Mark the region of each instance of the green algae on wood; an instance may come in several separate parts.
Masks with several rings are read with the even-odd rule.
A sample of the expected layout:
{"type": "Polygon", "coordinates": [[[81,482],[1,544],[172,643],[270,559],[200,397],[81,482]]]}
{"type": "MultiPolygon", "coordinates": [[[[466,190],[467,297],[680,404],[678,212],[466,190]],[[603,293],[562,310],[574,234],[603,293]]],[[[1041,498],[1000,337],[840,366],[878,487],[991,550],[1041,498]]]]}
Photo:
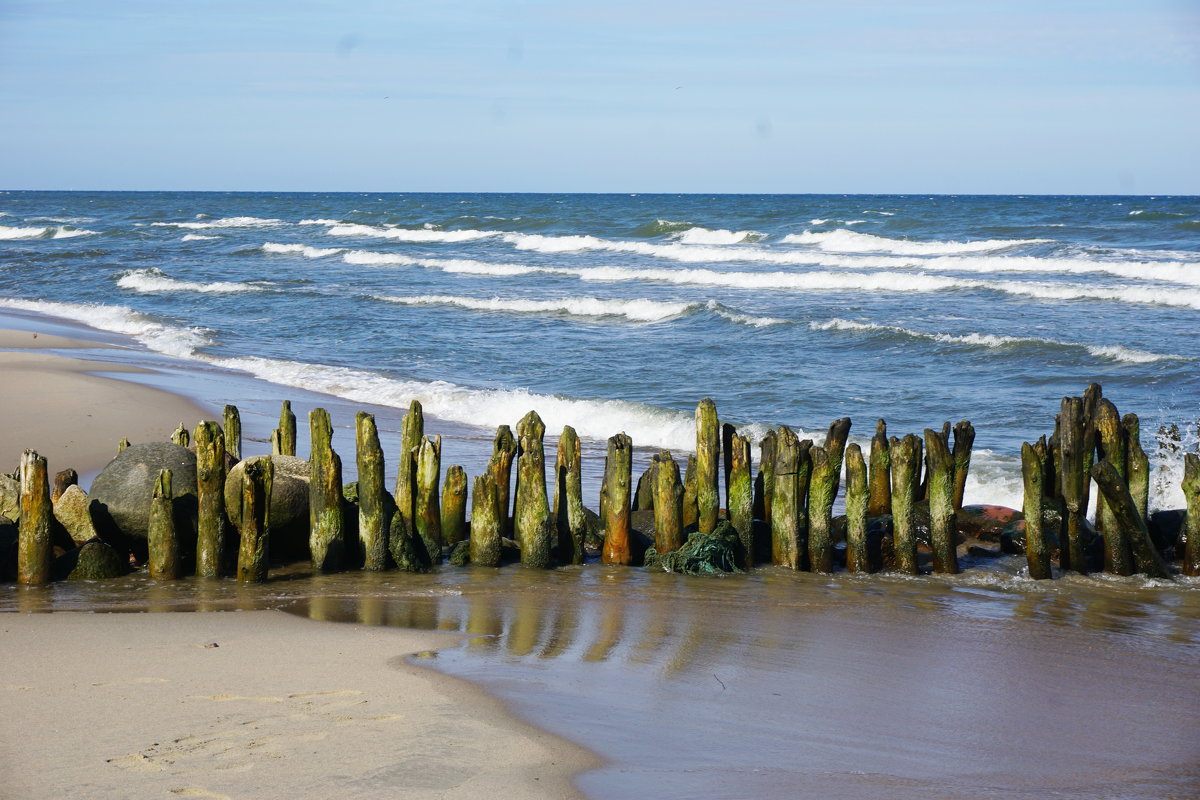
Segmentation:
{"type": "Polygon", "coordinates": [[[397,508],[397,514],[402,520],[405,528],[412,535],[416,535],[416,501],[417,463],[421,441],[424,435],[423,409],[421,403],[415,399],[410,402],[409,410],[402,419],[400,435],[400,453],[397,465],[397,475],[394,496],[397,508]]]}
{"type": "Polygon", "coordinates": [[[730,466],[728,481],[728,489],[727,512],[730,523],[736,532],[740,543],[739,562],[743,570],[754,567],[755,551],[753,516],[753,491],[751,453],[751,439],[734,433],[729,440],[730,466]]]}
{"type": "Polygon", "coordinates": [[[235,463],[242,460],[242,433],[240,413],[236,406],[226,404],[223,410],[223,431],[225,436],[226,450],[235,463]]]}
{"type": "Polygon", "coordinates": [[[845,500],[847,525],[846,530],[846,564],[848,571],[856,573],[866,573],[870,571],[870,566],[867,541],[869,496],[868,481],[868,470],[860,447],[856,442],[848,446],[845,453],[846,487],[845,500]]]}
{"type": "Polygon", "coordinates": [[[280,454],[295,456],[297,445],[297,419],[292,410],[290,400],[285,400],[281,402],[280,420],[278,429],[279,433],[279,440],[280,454]]]}
{"type": "Polygon", "coordinates": [[[387,537],[389,522],[385,497],[385,460],[374,416],[364,411],[356,413],[356,462],[358,477],[358,537],[363,556],[363,568],[368,571],[381,571],[387,569],[388,547],[387,537]]]}
{"type": "Polygon", "coordinates": [[[920,467],[922,450],[920,441],[914,434],[907,434],[901,439],[892,436],[889,446],[892,486],[893,558],[895,569],[902,573],[913,575],[918,574],[915,508],[915,495],[920,467]]]}
{"type": "Polygon", "coordinates": [[[772,500],[773,501],[775,457],[777,441],[777,433],[773,430],[769,430],[760,441],[760,450],[759,471],[755,483],[754,514],[756,518],[762,521],[768,530],[770,529],[772,500]]]}
{"type": "Polygon", "coordinates": [[[804,509],[811,464],[809,454],[812,444],[811,440],[800,441],[794,432],[785,426],[780,426],[776,446],[774,496],[772,501],[771,548],[773,563],[795,569],[802,568],[807,539],[807,517],[804,509]]]}
{"type": "Polygon", "coordinates": [[[118,446],[117,450],[118,454],[122,452],[126,449],[132,445],[131,441],[127,438],[123,438],[118,442],[118,446]]]}
{"type": "Polygon", "coordinates": [[[1096,459],[1098,434],[1095,422],[1098,404],[1103,397],[1102,387],[1096,383],[1091,383],[1085,389],[1081,396],[1082,405],[1081,409],[1083,429],[1082,447],[1084,452],[1083,461],[1083,482],[1081,508],[1081,513],[1085,518],[1088,514],[1091,492],[1090,488],[1092,479],[1090,473],[1092,465],[1096,459]]]}
{"type": "MultiPolygon", "coordinates": [[[[1108,398],[1100,398],[1096,404],[1094,421],[1097,456],[1111,465],[1124,483],[1127,479],[1128,445],[1125,431],[1116,407],[1108,398]]],[[[1101,493],[1097,496],[1096,513],[1096,528],[1102,533],[1104,541],[1104,570],[1111,574],[1126,576],[1133,574],[1133,557],[1125,528],[1117,524],[1114,511],[1105,494],[1101,493]]]]}
{"type": "Polygon", "coordinates": [[[824,446],[812,446],[809,451],[812,467],[808,503],[808,558],[811,571],[821,573],[831,573],[833,552],[832,525],[832,510],[837,483],[832,474],[840,465],[824,446]]]}
{"type": "Polygon", "coordinates": [[[447,469],[442,491],[441,512],[441,528],[443,544],[452,547],[467,538],[467,525],[466,521],[468,482],[467,476],[462,466],[452,465],[447,469]]]}
{"type": "Polygon", "coordinates": [[[652,461],[639,477],[633,494],[632,511],[652,511],[656,481],[654,470],[656,465],[652,461]]]}
{"type": "Polygon", "coordinates": [[[946,431],[940,433],[931,429],[924,429],[928,470],[928,490],[930,513],[930,534],[932,553],[933,571],[937,574],[957,574],[959,570],[956,551],[954,518],[955,480],[956,463],[949,446],[946,431]]]}
{"type": "Polygon", "coordinates": [[[441,564],[443,541],[442,537],[440,503],[441,435],[433,437],[423,436],[417,453],[416,488],[414,499],[414,519],[417,533],[424,543],[432,564],[441,564]]]}
{"type": "Polygon", "coordinates": [[[553,564],[553,547],[555,524],[550,512],[545,479],[545,463],[543,437],[545,427],[539,418],[524,427],[525,432],[519,442],[517,493],[513,523],[516,540],[520,548],[522,565],[535,568],[550,568],[553,564]]]}
{"type": "Polygon", "coordinates": [[[1150,470],[1148,456],[1142,446],[1140,435],[1140,420],[1137,414],[1127,413],[1122,417],[1121,424],[1125,432],[1126,454],[1126,476],[1131,494],[1140,513],[1144,519],[1148,519],[1149,506],[1150,470]]]}
{"type": "Polygon", "coordinates": [[[309,540],[313,570],[317,573],[333,572],[342,568],[344,551],[344,530],[341,459],[332,447],[332,426],[328,412],[321,407],[310,411],[310,483],[309,492],[310,531],[309,540]]]}
{"type": "Polygon", "coordinates": [[[512,508],[510,489],[512,481],[512,464],[517,454],[518,446],[517,441],[508,425],[499,425],[493,443],[493,455],[489,465],[499,495],[501,512],[500,519],[502,536],[510,536],[512,531],[510,516],[512,508]]]}
{"type": "Polygon", "coordinates": [[[962,420],[953,427],[953,448],[952,453],[954,465],[954,478],[953,507],[955,511],[961,510],[964,504],[965,490],[975,437],[975,430],[972,424],[967,420],[962,420]]]}
{"type": "Polygon", "coordinates": [[[503,510],[493,472],[489,470],[475,478],[472,495],[472,505],[470,525],[469,550],[471,564],[484,567],[498,567],[500,563],[501,521],[503,510]]]}
{"type": "Polygon", "coordinates": [[[584,538],[587,524],[582,495],[581,460],[581,445],[576,431],[570,426],[565,426],[557,442],[555,473],[554,514],[558,536],[558,561],[564,564],[581,564],[585,561],[584,538]]]}
{"type": "Polygon", "coordinates": [[[891,514],[891,488],[889,444],[885,419],[877,419],[876,432],[872,439],[869,460],[869,495],[867,511],[868,517],[876,517],[891,514]]]}
{"type": "Polygon", "coordinates": [[[1063,397],[1059,420],[1060,476],[1063,500],[1067,510],[1065,528],[1066,542],[1060,546],[1060,568],[1073,570],[1082,573],[1087,571],[1083,550],[1083,542],[1087,487],[1085,468],[1086,460],[1091,455],[1088,451],[1088,441],[1094,442],[1094,437],[1085,436],[1083,397],[1063,397]]]}
{"type": "Polygon", "coordinates": [[[683,522],[685,530],[698,524],[698,510],[696,489],[698,468],[696,454],[689,454],[684,475],[684,494],[682,504],[683,522]]]}
{"type": "Polygon", "coordinates": [[[1112,464],[1104,459],[1092,465],[1091,474],[1111,511],[1113,524],[1122,530],[1131,547],[1137,571],[1153,578],[1170,578],[1170,569],[1157,551],[1149,534],[1145,521],[1139,512],[1125,482],[1112,464]]]}
{"type": "Polygon", "coordinates": [[[1182,482],[1182,489],[1185,496],[1186,514],[1184,525],[1184,547],[1183,574],[1190,576],[1200,576],[1200,455],[1189,453],[1184,455],[1184,472],[1182,482]]]}
{"type": "Polygon", "coordinates": [[[274,476],[274,465],[270,457],[251,461],[245,465],[242,484],[241,509],[239,533],[240,537],[236,577],[239,582],[261,583],[267,581],[270,543],[270,500],[274,476]]]}
{"type": "Polygon", "coordinates": [[[180,551],[175,522],[171,469],[162,469],[156,479],[150,507],[148,526],[148,560],[147,564],[150,577],[156,580],[174,580],[180,577],[180,551]]]}
{"type": "Polygon", "coordinates": [[[33,586],[46,584],[50,580],[53,561],[53,553],[51,541],[53,516],[46,459],[34,451],[25,449],[21,457],[19,471],[19,500],[21,513],[18,523],[17,572],[18,583],[33,586]]]}
{"type": "Polygon", "coordinates": [[[1022,445],[1023,508],[1026,530],[1026,542],[1025,546],[1029,577],[1036,580],[1052,578],[1050,553],[1044,530],[1045,485],[1046,461],[1049,456],[1045,438],[1043,436],[1034,446],[1027,442],[1022,445]]]}
{"type": "Polygon", "coordinates": [[[671,552],[680,548],[684,542],[682,518],[682,500],[683,490],[678,465],[669,451],[662,451],[652,457],[652,467],[655,478],[654,493],[654,549],[661,554],[671,552]]]}
{"type": "Polygon", "coordinates": [[[202,421],[196,426],[194,439],[196,446],[197,507],[196,573],[198,577],[219,577],[225,565],[226,529],[225,497],[226,462],[225,437],[219,425],[212,421],[202,421]]]}
{"type": "Polygon", "coordinates": [[[189,433],[182,421],[171,435],[170,440],[175,444],[184,448],[188,448],[191,442],[189,433]]]}
{"type": "Polygon", "coordinates": [[[697,522],[699,531],[703,533],[710,533],[715,529],[718,519],[719,502],[718,469],[720,458],[720,434],[716,406],[710,398],[704,398],[697,406],[695,414],[696,420],[696,456],[697,460],[696,481],[697,522]]]}
{"type": "Polygon", "coordinates": [[[602,564],[629,565],[633,559],[631,541],[630,510],[632,471],[632,439],[623,432],[608,438],[605,468],[601,491],[601,516],[604,529],[604,541],[602,551],[602,564]]]}

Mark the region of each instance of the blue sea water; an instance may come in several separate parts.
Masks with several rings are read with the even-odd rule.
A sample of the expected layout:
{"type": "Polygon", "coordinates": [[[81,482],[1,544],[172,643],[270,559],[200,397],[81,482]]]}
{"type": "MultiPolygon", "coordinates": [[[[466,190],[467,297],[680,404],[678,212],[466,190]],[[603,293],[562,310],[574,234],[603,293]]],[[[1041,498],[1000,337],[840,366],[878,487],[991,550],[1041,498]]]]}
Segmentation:
{"type": "Polygon", "coordinates": [[[479,428],[481,438],[535,408],[554,434],[568,423],[594,443],[624,429],[640,447],[692,450],[694,404],[706,395],[716,401],[722,418],[756,434],[783,423],[816,438],[838,416],[854,419],[853,437],[865,442],[881,417],[895,436],[969,418],[979,432],[968,501],[1019,505],[1019,444],[1050,432],[1060,399],[1098,381],[1120,410],[1141,415],[1144,444],[1156,466],[1155,507],[1178,505],[1178,455],[1154,443],[1159,425],[1178,424],[1186,446],[1195,444],[1200,404],[1200,197],[838,196],[9,192],[0,193],[0,307],[49,314],[135,337],[147,347],[168,355],[354,401],[403,408],[415,397],[433,417],[479,428]]]}

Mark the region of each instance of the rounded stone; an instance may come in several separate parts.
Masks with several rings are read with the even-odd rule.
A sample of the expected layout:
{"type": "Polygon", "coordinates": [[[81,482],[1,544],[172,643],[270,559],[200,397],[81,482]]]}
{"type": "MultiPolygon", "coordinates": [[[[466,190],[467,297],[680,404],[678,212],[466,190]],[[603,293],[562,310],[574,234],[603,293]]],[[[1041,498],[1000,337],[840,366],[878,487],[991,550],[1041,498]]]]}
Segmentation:
{"type": "Polygon", "coordinates": [[[277,455],[262,455],[244,459],[231,469],[225,482],[225,501],[227,517],[236,529],[241,523],[241,495],[246,463],[270,458],[274,471],[269,509],[270,519],[270,558],[274,561],[308,558],[310,464],[307,460],[295,456],[277,455]]]}
{"type": "Polygon", "coordinates": [[[196,455],[171,442],[150,442],[131,445],[117,455],[100,473],[92,483],[89,495],[95,504],[93,508],[99,525],[110,520],[124,536],[143,545],[148,535],[150,505],[155,482],[161,470],[168,469],[172,472],[172,489],[175,502],[177,531],[192,530],[194,539],[197,500],[196,455]],[[181,522],[188,527],[179,528],[181,522]]]}

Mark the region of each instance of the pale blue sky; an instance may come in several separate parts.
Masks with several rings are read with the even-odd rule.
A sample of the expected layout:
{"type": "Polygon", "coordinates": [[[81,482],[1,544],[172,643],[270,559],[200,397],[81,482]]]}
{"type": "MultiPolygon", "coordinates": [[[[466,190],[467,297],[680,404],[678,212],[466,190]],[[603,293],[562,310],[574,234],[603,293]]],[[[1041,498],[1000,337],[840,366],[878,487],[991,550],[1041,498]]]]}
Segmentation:
{"type": "Polygon", "coordinates": [[[1197,0],[848,2],[626,2],[405,2],[0,0],[0,188],[228,190],[1031,193],[1200,194],[1200,4],[1197,0]]]}

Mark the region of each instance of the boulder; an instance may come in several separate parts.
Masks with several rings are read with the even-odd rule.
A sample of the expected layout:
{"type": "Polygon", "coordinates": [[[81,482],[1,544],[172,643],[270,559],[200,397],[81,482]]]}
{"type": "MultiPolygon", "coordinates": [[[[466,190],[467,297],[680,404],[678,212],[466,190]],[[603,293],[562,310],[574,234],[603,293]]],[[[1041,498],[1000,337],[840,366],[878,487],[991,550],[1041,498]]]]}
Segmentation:
{"type": "Polygon", "coordinates": [[[0,474],[0,515],[12,521],[19,521],[20,515],[20,490],[19,481],[11,475],[5,474],[0,474]]]}
{"type": "Polygon", "coordinates": [[[967,505],[955,513],[955,527],[959,535],[966,539],[977,539],[987,542],[998,542],[1005,527],[1012,522],[1023,519],[1023,514],[1018,510],[1002,506],[990,505],[967,505]]]}
{"type": "Polygon", "coordinates": [[[53,505],[54,516],[63,527],[77,547],[93,539],[100,537],[94,521],[91,507],[92,501],[88,494],[77,485],[70,485],[53,505]]]}
{"type": "Polygon", "coordinates": [[[1147,527],[1152,540],[1157,550],[1169,560],[1176,560],[1184,557],[1184,548],[1183,531],[1186,518],[1186,509],[1171,509],[1157,511],[1150,514],[1147,527]]]}
{"type": "Polygon", "coordinates": [[[270,560],[274,562],[302,560],[310,557],[308,541],[309,531],[309,497],[310,469],[308,461],[295,456],[263,455],[244,459],[232,468],[226,478],[225,489],[226,514],[236,530],[241,521],[241,495],[245,466],[248,462],[270,458],[274,469],[270,505],[270,560]]]}
{"type": "MultiPolygon", "coordinates": [[[[1103,568],[1103,538],[1095,529],[1090,522],[1084,519],[1083,526],[1084,554],[1088,571],[1096,571],[1103,568]]],[[[1001,550],[1004,554],[1025,555],[1026,520],[1022,518],[1013,521],[1003,529],[999,542],[1001,550]]],[[[1057,564],[1061,558],[1059,537],[1061,516],[1056,509],[1046,508],[1043,515],[1044,529],[1051,560],[1057,564]]]]}
{"type": "Polygon", "coordinates": [[[98,540],[93,540],[57,558],[54,563],[54,574],[56,579],[75,580],[96,580],[116,578],[125,575],[129,570],[128,558],[112,546],[98,540]]]}
{"type": "Polygon", "coordinates": [[[149,442],[130,445],[118,454],[100,473],[92,483],[90,492],[92,516],[102,538],[115,544],[123,537],[141,560],[145,556],[150,506],[154,485],[161,470],[171,469],[177,531],[181,543],[195,542],[197,525],[196,472],[196,456],[186,449],[170,442],[149,442]]]}

